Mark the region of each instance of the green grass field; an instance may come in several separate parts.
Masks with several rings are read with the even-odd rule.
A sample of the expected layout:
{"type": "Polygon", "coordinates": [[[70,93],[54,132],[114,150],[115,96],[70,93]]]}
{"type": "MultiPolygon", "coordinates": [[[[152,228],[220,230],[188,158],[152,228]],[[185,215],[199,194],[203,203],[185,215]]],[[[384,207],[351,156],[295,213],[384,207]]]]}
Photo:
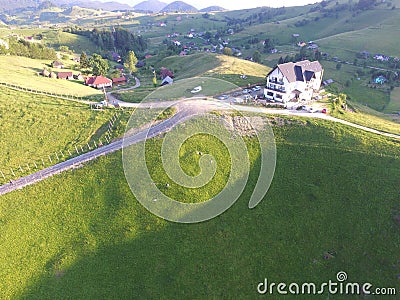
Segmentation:
{"type": "MultiPolygon", "coordinates": [[[[10,168],[17,170],[20,164],[25,172],[29,171],[26,166],[27,162],[32,169],[35,161],[41,166],[41,158],[45,160],[46,166],[51,165],[48,155],[56,162],[56,151],[61,159],[61,150],[67,155],[68,149],[74,152],[74,146],[84,145],[94,138],[98,139],[106,126],[107,121],[111,118],[114,112],[110,110],[98,111],[91,111],[88,105],[38,95],[28,94],[0,87],[0,118],[2,122],[2,129],[0,133],[0,170],[5,174],[11,176],[10,168]]],[[[15,171],[19,177],[20,171],[15,171]]],[[[0,178],[1,183],[4,178],[0,178]]]]}
{"type": "Polygon", "coordinates": [[[365,69],[361,67],[345,64],[341,64],[340,70],[336,70],[336,62],[328,61],[322,61],[325,70],[324,75],[324,80],[332,78],[335,82],[334,86],[340,91],[349,95],[352,101],[359,103],[379,111],[383,111],[390,101],[390,96],[389,92],[383,89],[367,87],[371,79],[369,69],[365,69]],[[366,73],[362,76],[357,78],[356,72],[359,71],[366,73]],[[345,85],[348,81],[350,85],[345,85]],[[356,79],[360,77],[360,81],[356,79]]]}
{"type": "Polygon", "coordinates": [[[99,49],[94,43],[87,38],[82,36],[65,32],[59,31],[50,31],[45,33],[46,38],[46,42],[53,46],[57,48],[60,46],[68,46],[70,50],[79,55],[83,52],[90,54],[95,52],[99,49]]]}
{"type": "MultiPolygon", "coordinates": [[[[338,271],[345,270],[353,282],[372,282],[374,286],[400,288],[399,281],[400,224],[396,223],[400,212],[398,188],[400,160],[398,143],[381,137],[336,124],[313,120],[305,122],[294,119],[284,127],[274,127],[278,153],[276,174],[270,190],[261,204],[252,210],[247,209],[248,200],[258,173],[258,146],[253,139],[248,140],[252,172],[248,186],[238,202],[224,214],[208,222],[190,225],[169,223],[149,214],[133,197],[124,178],[121,162],[121,152],[102,158],[80,169],[68,172],[22,190],[0,197],[0,223],[2,235],[0,251],[0,292],[3,298],[45,299],[64,298],[84,299],[95,298],[131,299],[207,298],[228,298],[253,299],[257,297],[257,284],[265,278],[275,282],[324,282],[335,279],[338,271]],[[333,253],[328,260],[323,258],[328,252],[333,253]]],[[[198,172],[198,160],[191,154],[201,147],[223,161],[228,159],[219,143],[205,136],[198,136],[190,144],[184,145],[180,153],[185,170],[192,175],[198,172]]],[[[147,161],[156,183],[165,181],[165,174],[160,170],[160,154],[162,139],[149,140],[147,161]]],[[[181,189],[171,189],[169,193],[179,200],[181,189]]],[[[211,186],[221,186],[221,177],[211,186]]],[[[187,195],[196,195],[197,191],[188,190],[187,195]]],[[[306,295],[298,299],[309,299],[306,295]]]]}
{"type": "MultiPolygon", "coordinates": [[[[51,93],[77,96],[81,97],[101,95],[101,91],[88,87],[81,82],[53,79],[38,75],[38,73],[42,71],[44,67],[50,68],[49,65],[53,61],[31,59],[23,57],[11,56],[0,56],[0,73],[1,81],[11,84],[14,84],[23,87],[51,93]]],[[[69,71],[69,69],[54,69],[54,72],[65,71],[69,71]]],[[[73,71],[76,75],[80,71],[73,71]]],[[[73,61],[67,63],[71,64],[73,61]]]]}
{"type": "Polygon", "coordinates": [[[238,87],[237,86],[229,82],[209,77],[197,77],[193,78],[185,79],[179,81],[175,81],[172,85],[168,85],[159,88],[147,96],[146,100],[162,100],[166,101],[179,99],[182,98],[187,98],[203,96],[212,96],[226,92],[234,90],[238,87]],[[193,93],[191,92],[194,88],[199,86],[203,89],[197,93],[193,93]]]}
{"type": "Polygon", "coordinates": [[[167,57],[157,64],[165,67],[173,71],[177,79],[187,78],[204,75],[210,76],[211,75],[231,75],[233,74],[240,75],[244,74],[250,76],[263,78],[270,71],[269,67],[259,64],[229,56],[203,53],[199,53],[182,57],[178,56],[167,57]]]}
{"type": "Polygon", "coordinates": [[[395,113],[400,112],[400,88],[396,87],[391,93],[391,96],[389,104],[385,107],[385,112],[388,113],[395,113]]]}

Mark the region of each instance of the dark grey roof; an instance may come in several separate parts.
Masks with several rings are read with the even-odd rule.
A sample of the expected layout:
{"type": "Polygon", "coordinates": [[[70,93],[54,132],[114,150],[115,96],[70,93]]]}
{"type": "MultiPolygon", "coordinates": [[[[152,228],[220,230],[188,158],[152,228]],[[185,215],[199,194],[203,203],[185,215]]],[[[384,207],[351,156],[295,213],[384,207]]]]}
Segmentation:
{"type": "Polygon", "coordinates": [[[307,81],[309,81],[315,73],[324,71],[321,65],[318,61],[310,62],[309,60],[305,60],[295,63],[291,62],[283,64],[277,66],[283,75],[287,78],[289,82],[304,81],[304,76],[307,81]]]}

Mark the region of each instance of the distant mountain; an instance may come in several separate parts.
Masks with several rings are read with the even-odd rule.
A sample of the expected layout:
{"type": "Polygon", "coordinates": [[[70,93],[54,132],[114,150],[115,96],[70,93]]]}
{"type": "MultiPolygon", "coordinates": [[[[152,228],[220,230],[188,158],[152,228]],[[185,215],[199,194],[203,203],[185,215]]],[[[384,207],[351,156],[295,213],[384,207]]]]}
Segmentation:
{"type": "Polygon", "coordinates": [[[114,1],[106,2],[82,0],[53,0],[51,1],[59,6],[69,7],[76,6],[78,6],[84,8],[96,9],[100,9],[108,11],[123,10],[130,10],[134,9],[131,6],[114,1]]]}
{"type": "Polygon", "coordinates": [[[199,11],[202,12],[209,12],[220,11],[224,11],[227,10],[222,7],[218,6],[210,6],[205,8],[204,8],[199,11]]]}
{"type": "Polygon", "coordinates": [[[156,13],[160,11],[165,7],[167,6],[167,3],[162,2],[157,0],[146,0],[148,1],[144,1],[134,6],[134,9],[135,11],[150,12],[156,13]]]}
{"type": "Polygon", "coordinates": [[[160,12],[198,12],[198,10],[194,7],[182,1],[175,1],[164,7],[160,12]]]}
{"type": "Polygon", "coordinates": [[[30,8],[35,8],[43,1],[37,0],[11,0],[13,1],[7,0],[0,0],[0,11],[8,11],[17,9],[30,8]]]}
{"type": "Polygon", "coordinates": [[[40,9],[42,5],[43,7],[50,6],[53,4],[57,6],[68,7],[77,6],[85,8],[100,9],[109,11],[118,10],[132,10],[133,8],[126,4],[122,4],[118,2],[113,1],[109,2],[105,2],[85,0],[29,0],[0,0],[0,11],[10,11],[18,9],[40,9]]]}

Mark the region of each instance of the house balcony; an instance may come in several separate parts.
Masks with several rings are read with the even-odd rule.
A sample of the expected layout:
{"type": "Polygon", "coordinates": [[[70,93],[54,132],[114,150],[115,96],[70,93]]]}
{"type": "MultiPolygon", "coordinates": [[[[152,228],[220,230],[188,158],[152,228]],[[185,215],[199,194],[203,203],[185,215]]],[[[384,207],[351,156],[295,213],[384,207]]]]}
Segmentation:
{"type": "Polygon", "coordinates": [[[284,85],[284,82],[283,81],[279,81],[276,79],[271,79],[271,78],[267,81],[270,83],[280,85],[284,85]]]}
{"type": "Polygon", "coordinates": [[[273,87],[273,86],[268,85],[264,88],[267,90],[273,91],[281,93],[286,93],[286,91],[285,87],[277,86],[273,87]]]}

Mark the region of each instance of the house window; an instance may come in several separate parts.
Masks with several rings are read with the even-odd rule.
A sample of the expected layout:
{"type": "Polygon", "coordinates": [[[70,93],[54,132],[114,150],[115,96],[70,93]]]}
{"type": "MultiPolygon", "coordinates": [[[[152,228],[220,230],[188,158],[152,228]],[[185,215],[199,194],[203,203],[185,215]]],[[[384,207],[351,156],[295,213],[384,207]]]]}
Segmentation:
{"type": "Polygon", "coordinates": [[[267,92],[267,96],[273,97],[273,93],[271,92],[267,92]]]}
{"type": "Polygon", "coordinates": [[[276,96],[277,99],[282,99],[282,95],[278,94],[276,96]]]}

